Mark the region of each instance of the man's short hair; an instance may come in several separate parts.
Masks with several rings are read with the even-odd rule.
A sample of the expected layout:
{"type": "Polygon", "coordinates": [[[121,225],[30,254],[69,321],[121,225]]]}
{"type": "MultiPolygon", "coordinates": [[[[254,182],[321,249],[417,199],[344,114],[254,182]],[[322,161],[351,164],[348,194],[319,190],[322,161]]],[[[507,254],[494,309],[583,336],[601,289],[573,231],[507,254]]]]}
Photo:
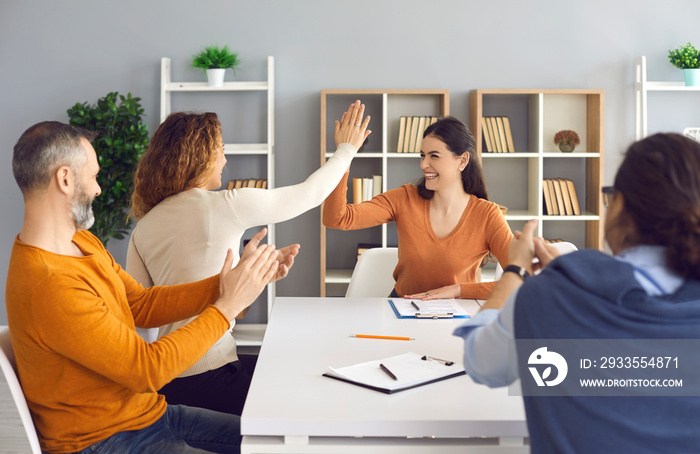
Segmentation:
{"type": "Polygon", "coordinates": [[[23,133],[14,148],[12,165],[14,177],[23,194],[45,189],[58,168],[62,166],[69,166],[75,173],[79,173],[88,158],[81,145],[81,138],[91,141],[96,137],[96,133],[55,121],[45,121],[32,126],[23,133]]]}

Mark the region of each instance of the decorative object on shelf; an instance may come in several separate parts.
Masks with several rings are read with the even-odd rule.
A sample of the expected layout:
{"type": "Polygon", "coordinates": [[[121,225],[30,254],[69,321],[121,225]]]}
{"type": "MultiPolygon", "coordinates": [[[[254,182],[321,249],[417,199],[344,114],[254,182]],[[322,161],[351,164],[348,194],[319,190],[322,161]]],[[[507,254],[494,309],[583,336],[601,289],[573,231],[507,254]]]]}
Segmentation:
{"type": "Polygon", "coordinates": [[[700,142],[700,127],[688,127],[683,130],[683,133],[685,136],[700,142]]]}
{"type": "Polygon", "coordinates": [[[205,48],[193,57],[192,67],[205,70],[209,86],[215,87],[219,87],[223,86],[225,70],[231,68],[235,72],[240,63],[237,53],[232,53],[227,45],[220,49],[218,46],[214,45],[205,48]]]}
{"type": "Polygon", "coordinates": [[[111,92],[92,106],[87,103],[77,103],[66,111],[71,125],[100,133],[92,143],[97,155],[100,168],[97,181],[102,189],[101,195],[95,198],[92,205],[96,221],[90,230],[94,234],[106,245],[110,238],[123,239],[129,232],[132,221],[129,216],[130,196],[132,190],[134,170],[141,156],[148,146],[148,129],[142,122],[144,111],[140,103],[141,98],[133,97],[129,92],[126,97],[115,92],[111,92]]]}
{"type": "Polygon", "coordinates": [[[689,41],[687,44],[679,46],[677,48],[669,50],[668,57],[671,64],[683,71],[686,86],[696,86],[700,85],[700,53],[689,41]]]}
{"type": "Polygon", "coordinates": [[[578,135],[575,131],[571,130],[561,130],[555,134],[554,138],[554,142],[559,148],[563,152],[573,152],[576,146],[580,144],[580,140],[578,135]]]}

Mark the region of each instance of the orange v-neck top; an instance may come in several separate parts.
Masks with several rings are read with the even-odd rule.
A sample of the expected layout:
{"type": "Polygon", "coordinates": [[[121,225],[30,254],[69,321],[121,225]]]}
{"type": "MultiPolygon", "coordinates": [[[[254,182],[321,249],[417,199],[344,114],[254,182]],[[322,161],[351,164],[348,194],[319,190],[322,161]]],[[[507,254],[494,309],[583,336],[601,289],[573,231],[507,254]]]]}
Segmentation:
{"type": "Polygon", "coordinates": [[[497,204],[479,198],[472,195],[459,222],[452,232],[440,239],[436,236],[432,227],[429,214],[429,201],[419,195],[417,187],[409,184],[386,192],[360,204],[347,204],[347,186],[348,172],[324,203],[323,220],[324,226],[344,230],[363,229],[390,222],[396,222],[398,234],[398,263],[393,273],[396,293],[400,295],[418,293],[454,284],[461,284],[461,298],[487,299],[496,283],[477,283],[477,274],[481,261],[489,252],[493,253],[501,264],[507,264],[509,247],[512,236],[511,231],[497,204]]]}

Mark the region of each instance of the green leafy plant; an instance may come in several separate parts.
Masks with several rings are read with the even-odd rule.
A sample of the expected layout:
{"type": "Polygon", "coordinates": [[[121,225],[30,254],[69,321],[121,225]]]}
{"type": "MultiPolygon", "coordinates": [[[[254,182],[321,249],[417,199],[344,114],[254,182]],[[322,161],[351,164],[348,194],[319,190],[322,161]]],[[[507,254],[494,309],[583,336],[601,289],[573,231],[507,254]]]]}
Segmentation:
{"type": "Polygon", "coordinates": [[[99,99],[95,105],[84,103],[77,103],[67,110],[71,125],[99,133],[92,143],[96,152],[100,168],[97,181],[103,191],[93,202],[93,209],[95,216],[95,223],[90,230],[106,245],[110,238],[122,239],[128,234],[132,221],[129,216],[130,198],[133,185],[133,174],[140,158],[148,146],[148,129],[142,122],[144,111],[140,103],[141,98],[133,97],[129,92],[126,97],[116,92],[112,92],[99,99]]]}
{"type": "Polygon", "coordinates": [[[575,131],[571,130],[561,130],[555,134],[554,139],[554,143],[558,145],[562,144],[571,145],[575,146],[580,144],[580,139],[578,135],[575,131]]]}
{"type": "Polygon", "coordinates": [[[687,44],[679,46],[677,48],[669,50],[668,57],[671,64],[680,69],[695,69],[700,68],[700,53],[689,41],[687,44]]]}
{"type": "Polygon", "coordinates": [[[192,67],[196,68],[200,68],[204,70],[208,69],[221,68],[226,69],[231,68],[235,72],[240,63],[237,53],[232,53],[227,45],[220,49],[218,46],[214,45],[205,48],[193,57],[192,67]]]}

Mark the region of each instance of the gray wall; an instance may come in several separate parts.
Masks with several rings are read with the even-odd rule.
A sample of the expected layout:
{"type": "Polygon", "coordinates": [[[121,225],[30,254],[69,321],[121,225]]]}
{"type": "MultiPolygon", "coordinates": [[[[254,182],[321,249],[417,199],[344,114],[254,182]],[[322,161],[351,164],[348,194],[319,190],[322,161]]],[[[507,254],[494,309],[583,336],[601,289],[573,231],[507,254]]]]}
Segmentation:
{"type": "MultiPolygon", "coordinates": [[[[324,88],[449,88],[452,114],[468,122],[468,91],[477,88],[600,88],[606,90],[605,147],[605,181],[611,181],[623,150],[634,136],[633,58],[647,55],[650,80],[682,80],[681,74],[666,62],[667,50],[689,40],[699,46],[700,2],[682,0],[622,2],[606,0],[569,1],[369,0],[342,2],[315,0],[284,1],[162,0],[79,1],[0,0],[0,192],[0,276],[5,276],[13,239],[22,226],[23,200],[11,174],[12,147],[25,128],[41,120],[67,121],[66,109],[77,102],[94,101],[112,90],[142,96],[150,132],[158,125],[160,57],[172,57],[174,80],[201,80],[201,73],[188,67],[192,54],[205,44],[229,44],[244,61],[238,80],[257,80],[265,77],[265,56],[274,55],[276,66],[276,177],[278,186],[300,182],[319,165],[319,91],[324,88]]],[[[318,296],[319,287],[318,211],[313,211],[278,226],[277,245],[301,242],[302,250],[291,275],[277,286],[279,296],[318,296]]],[[[700,119],[683,95],[651,95],[650,132],[700,125],[700,119]]],[[[126,241],[110,243],[110,251],[124,265],[126,241]]],[[[0,324],[6,324],[5,310],[1,310],[0,324]]]]}

